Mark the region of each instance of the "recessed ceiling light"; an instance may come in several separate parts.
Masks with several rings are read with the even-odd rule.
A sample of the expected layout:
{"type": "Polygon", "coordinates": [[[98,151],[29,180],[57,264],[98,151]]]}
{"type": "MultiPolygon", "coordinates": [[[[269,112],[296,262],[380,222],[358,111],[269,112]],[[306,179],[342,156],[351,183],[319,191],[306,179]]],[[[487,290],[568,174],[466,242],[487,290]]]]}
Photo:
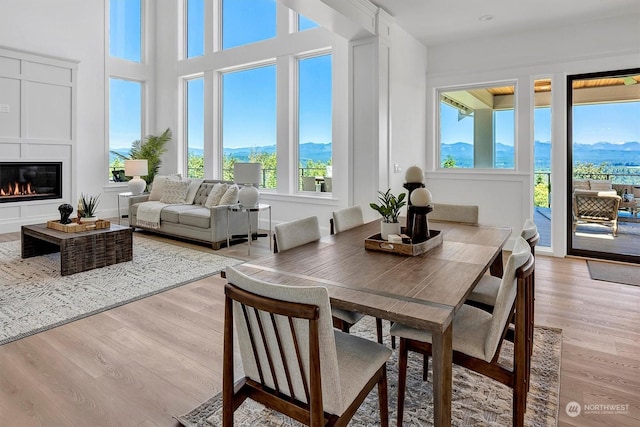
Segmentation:
{"type": "Polygon", "coordinates": [[[494,19],[494,16],[490,14],[486,14],[488,15],[483,15],[478,18],[478,20],[484,22],[489,21],[494,19]]]}

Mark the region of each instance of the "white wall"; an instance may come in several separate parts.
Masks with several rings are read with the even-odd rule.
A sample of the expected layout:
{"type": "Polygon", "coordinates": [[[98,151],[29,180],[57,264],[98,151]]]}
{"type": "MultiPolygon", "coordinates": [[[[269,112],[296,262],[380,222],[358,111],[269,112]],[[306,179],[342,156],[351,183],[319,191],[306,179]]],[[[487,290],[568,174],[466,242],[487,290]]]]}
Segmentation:
{"type": "MultiPolygon", "coordinates": [[[[78,194],[71,195],[68,202],[75,206],[79,193],[102,194],[99,211],[112,210],[111,215],[115,214],[116,193],[105,192],[105,174],[96,173],[105,169],[104,152],[105,148],[104,57],[104,0],[0,0],[0,45],[12,48],[79,61],[77,89],[77,156],[78,162],[75,175],[78,181],[75,187],[78,194]]],[[[53,218],[59,215],[57,211],[52,213],[53,218]]]]}
{"type": "Polygon", "coordinates": [[[640,67],[640,15],[594,21],[589,25],[573,26],[492,38],[428,47],[427,106],[427,184],[436,201],[480,205],[480,223],[511,226],[515,231],[519,231],[525,218],[533,215],[532,191],[533,175],[533,103],[531,99],[534,79],[543,77],[552,78],[553,149],[552,156],[552,197],[553,215],[552,246],[554,255],[563,256],[566,252],[565,232],[566,222],[566,75],[640,67]],[[437,170],[436,145],[438,124],[434,120],[438,103],[435,97],[436,88],[509,80],[516,80],[518,94],[516,98],[517,106],[516,129],[517,158],[518,164],[516,172],[459,170],[437,170]]]}

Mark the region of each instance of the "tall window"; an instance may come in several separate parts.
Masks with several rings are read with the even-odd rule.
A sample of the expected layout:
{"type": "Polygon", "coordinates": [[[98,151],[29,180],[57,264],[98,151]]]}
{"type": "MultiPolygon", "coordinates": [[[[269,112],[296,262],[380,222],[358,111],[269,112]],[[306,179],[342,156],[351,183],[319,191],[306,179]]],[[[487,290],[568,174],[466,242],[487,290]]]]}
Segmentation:
{"type": "Polygon", "coordinates": [[[276,0],[222,0],[222,16],[223,20],[222,29],[222,49],[228,49],[272,38],[276,36],[276,0]]]}
{"type": "Polygon", "coordinates": [[[298,59],[298,160],[300,171],[300,188],[304,191],[330,191],[332,146],[332,55],[323,55],[298,59]]]}
{"type": "Polygon", "coordinates": [[[204,25],[205,21],[204,0],[187,0],[186,16],[187,20],[186,47],[187,58],[204,55],[204,25]]]}
{"type": "Polygon", "coordinates": [[[445,168],[488,168],[515,169],[515,107],[514,102],[515,88],[514,84],[494,87],[475,87],[464,90],[448,91],[440,91],[439,130],[440,167],[445,168]]]}
{"type": "Polygon", "coordinates": [[[194,178],[204,178],[204,78],[191,79],[186,81],[186,133],[185,137],[186,141],[188,159],[187,176],[194,178]]]}
{"type": "Polygon", "coordinates": [[[268,65],[250,69],[225,73],[222,77],[222,130],[223,152],[223,179],[233,179],[233,163],[238,162],[257,162],[262,164],[263,180],[260,187],[275,188],[276,184],[276,65],[268,65]]]}
{"type": "Polygon", "coordinates": [[[142,139],[142,83],[118,78],[110,78],[109,83],[109,134],[110,164],[109,179],[116,182],[123,180],[123,174],[124,164],[122,159],[114,153],[128,156],[132,142],[142,139]]]}
{"type": "Polygon", "coordinates": [[[144,85],[148,77],[148,68],[142,63],[150,59],[143,54],[144,43],[142,30],[143,22],[144,0],[108,0],[108,48],[105,59],[107,72],[106,83],[109,89],[108,121],[108,148],[108,170],[107,174],[109,182],[121,182],[127,180],[124,176],[124,158],[129,156],[131,145],[134,141],[142,139],[145,126],[143,122],[144,100],[144,85]]]}
{"type": "Polygon", "coordinates": [[[109,52],[110,56],[136,62],[141,62],[142,43],[141,42],[141,0],[110,0],[109,7],[109,17],[110,21],[109,28],[109,52]]]}

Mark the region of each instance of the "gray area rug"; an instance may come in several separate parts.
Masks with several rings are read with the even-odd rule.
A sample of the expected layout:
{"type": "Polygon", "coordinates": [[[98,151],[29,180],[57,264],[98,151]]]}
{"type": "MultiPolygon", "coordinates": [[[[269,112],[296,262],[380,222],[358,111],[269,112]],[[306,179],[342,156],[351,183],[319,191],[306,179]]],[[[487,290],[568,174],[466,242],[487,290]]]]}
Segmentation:
{"type": "Polygon", "coordinates": [[[590,275],[592,279],[597,280],[612,282],[630,285],[640,286],[640,265],[625,264],[588,260],[587,263],[590,275]]]}
{"type": "MultiPolygon", "coordinates": [[[[486,377],[458,366],[453,366],[452,426],[505,426],[512,425],[511,407],[512,395],[511,389],[486,377]]],[[[559,329],[536,327],[530,389],[528,396],[525,426],[556,426],[558,417],[559,386],[562,333],[559,329]]],[[[433,405],[431,364],[428,382],[422,382],[422,355],[410,352],[404,420],[404,426],[433,426],[433,405]]],[[[236,426],[297,427],[301,424],[248,399],[235,412],[234,421],[236,426]]],[[[221,425],[222,399],[218,394],[186,414],[176,417],[181,424],[188,427],[212,427],[221,425]]],[[[379,426],[379,408],[377,398],[377,389],[374,388],[349,424],[351,426],[379,426]]],[[[388,374],[390,425],[395,426],[397,390],[397,349],[387,364],[388,374]]],[[[375,325],[373,319],[367,317],[352,328],[353,333],[375,340],[375,325]]],[[[507,342],[501,353],[502,358],[512,357],[513,344],[507,342]]],[[[384,322],[386,328],[385,343],[390,346],[388,331],[388,322],[384,322]]]]}
{"type": "Polygon", "coordinates": [[[116,264],[67,276],[60,276],[60,258],[58,253],[24,259],[20,257],[20,241],[0,243],[0,345],[136,300],[215,274],[227,266],[238,264],[242,261],[188,248],[139,237],[134,234],[133,249],[133,261],[116,264]]]}

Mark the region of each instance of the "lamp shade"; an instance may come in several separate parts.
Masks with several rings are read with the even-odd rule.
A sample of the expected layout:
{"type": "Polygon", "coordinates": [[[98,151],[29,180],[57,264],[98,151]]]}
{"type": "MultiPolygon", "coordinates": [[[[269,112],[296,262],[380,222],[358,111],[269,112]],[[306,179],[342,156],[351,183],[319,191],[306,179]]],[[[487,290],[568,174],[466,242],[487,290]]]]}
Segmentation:
{"type": "Polygon", "coordinates": [[[138,160],[125,160],[125,176],[132,176],[133,178],[128,181],[128,186],[131,193],[135,195],[142,194],[146,187],[146,182],[139,176],[144,176],[148,174],[148,161],[145,159],[140,159],[138,160]]]}
{"type": "Polygon", "coordinates": [[[261,180],[261,163],[234,163],[234,182],[241,184],[252,184],[259,187],[261,180]]]}
{"type": "Polygon", "coordinates": [[[148,174],[148,161],[145,159],[141,159],[137,160],[125,160],[125,176],[137,177],[144,176],[148,174]]]}

